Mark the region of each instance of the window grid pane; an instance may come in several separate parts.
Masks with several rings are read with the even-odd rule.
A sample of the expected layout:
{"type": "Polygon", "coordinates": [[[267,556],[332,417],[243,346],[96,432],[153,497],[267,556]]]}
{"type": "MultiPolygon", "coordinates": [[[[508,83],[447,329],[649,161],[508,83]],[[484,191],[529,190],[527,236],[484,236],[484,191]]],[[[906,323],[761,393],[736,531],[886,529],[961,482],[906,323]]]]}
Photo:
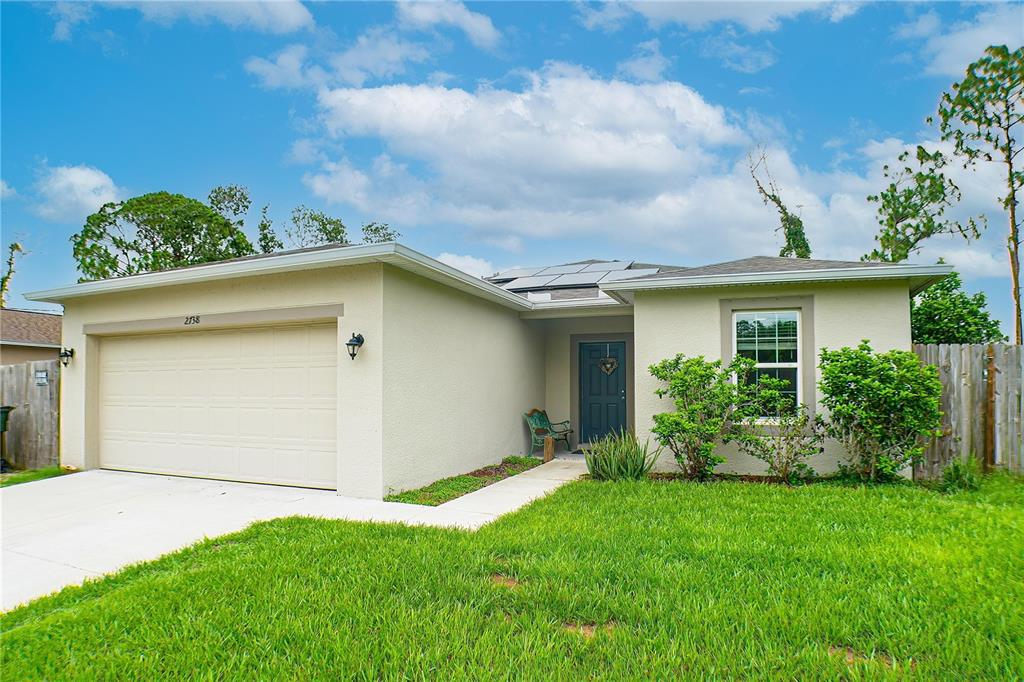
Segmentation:
{"type": "Polygon", "coordinates": [[[759,312],[734,313],[734,330],[736,341],[736,354],[740,357],[748,358],[756,362],[754,373],[745,378],[745,382],[756,384],[762,375],[788,382],[781,392],[795,408],[799,401],[798,384],[799,341],[798,336],[798,313],[794,311],[759,312]]]}

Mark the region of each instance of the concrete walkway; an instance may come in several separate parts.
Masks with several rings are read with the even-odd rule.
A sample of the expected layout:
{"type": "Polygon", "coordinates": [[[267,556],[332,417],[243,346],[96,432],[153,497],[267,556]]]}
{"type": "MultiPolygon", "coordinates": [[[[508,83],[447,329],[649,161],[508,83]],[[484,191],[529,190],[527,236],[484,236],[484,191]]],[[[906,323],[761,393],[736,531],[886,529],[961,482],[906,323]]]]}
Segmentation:
{"type": "Polygon", "coordinates": [[[348,498],[329,491],[95,470],[0,489],[0,511],[2,515],[2,562],[0,566],[0,607],[4,610],[60,589],[187,546],[200,540],[243,529],[253,522],[289,516],[301,516],[475,529],[546,494],[586,472],[583,461],[558,459],[437,507],[432,507],[348,498]]]}

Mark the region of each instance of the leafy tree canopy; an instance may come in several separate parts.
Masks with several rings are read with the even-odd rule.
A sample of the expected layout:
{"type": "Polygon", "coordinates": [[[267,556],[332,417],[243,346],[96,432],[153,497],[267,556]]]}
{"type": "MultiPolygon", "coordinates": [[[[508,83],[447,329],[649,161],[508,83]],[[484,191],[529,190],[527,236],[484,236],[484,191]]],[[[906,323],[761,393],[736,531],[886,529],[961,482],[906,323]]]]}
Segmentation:
{"type": "Polygon", "coordinates": [[[909,161],[910,151],[905,151],[898,157],[903,169],[893,172],[887,164],[884,168],[885,176],[891,180],[890,184],[878,194],[867,196],[868,201],[878,203],[878,219],[881,229],[876,238],[879,246],[861,259],[873,261],[900,262],[919,250],[923,241],[937,234],[958,234],[968,241],[980,237],[977,221],[972,218],[964,225],[956,221],[943,218],[945,210],[959,201],[961,197],[960,189],[941,172],[949,162],[940,151],[931,152],[919,145],[916,150],[913,162],[909,161]]]}
{"type": "Polygon", "coordinates": [[[115,277],[233,258],[253,254],[254,248],[239,226],[211,207],[195,199],[162,191],[117,202],[109,202],[87,218],[85,225],[80,232],[72,236],[73,252],[83,281],[115,277]]]}
{"type": "Polygon", "coordinates": [[[321,211],[308,208],[302,204],[293,209],[291,216],[291,222],[285,231],[286,236],[294,248],[302,248],[327,244],[348,244],[347,229],[341,219],[332,217],[321,211]]]}
{"type": "Polygon", "coordinates": [[[983,343],[1003,341],[1007,338],[1001,333],[999,321],[991,318],[984,292],[968,295],[963,289],[959,274],[954,273],[933,285],[917,296],[911,303],[912,336],[914,343],[930,344],[971,343],[983,343]]]}
{"type": "Polygon", "coordinates": [[[383,243],[397,241],[401,235],[398,231],[392,228],[387,223],[371,222],[364,225],[361,229],[364,244],[383,243]]]}

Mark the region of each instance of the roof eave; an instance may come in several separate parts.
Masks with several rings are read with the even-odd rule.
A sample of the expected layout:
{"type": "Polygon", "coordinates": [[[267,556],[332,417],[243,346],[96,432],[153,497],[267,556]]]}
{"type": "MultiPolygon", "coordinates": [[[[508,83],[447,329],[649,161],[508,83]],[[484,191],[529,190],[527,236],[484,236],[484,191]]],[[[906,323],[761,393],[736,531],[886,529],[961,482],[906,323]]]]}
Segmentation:
{"type": "Polygon", "coordinates": [[[31,292],[25,295],[28,300],[55,303],[88,296],[153,288],[163,286],[206,282],[344,265],[354,265],[377,262],[388,263],[453,287],[517,310],[532,309],[531,303],[488,282],[470,275],[397,243],[392,242],[381,244],[343,246],[332,249],[268,256],[264,258],[207,264],[191,267],[81,283],[59,288],[31,292]]]}
{"type": "Polygon", "coordinates": [[[847,268],[835,268],[807,271],[781,271],[761,273],[729,274],[649,279],[626,280],[599,284],[600,289],[621,302],[628,303],[633,302],[633,292],[640,291],[766,284],[800,283],[834,281],[855,281],[897,279],[907,279],[911,286],[911,293],[915,294],[952,273],[952,266],[939,264],[935,265],[898,265],[879,267],[847,268]]]}

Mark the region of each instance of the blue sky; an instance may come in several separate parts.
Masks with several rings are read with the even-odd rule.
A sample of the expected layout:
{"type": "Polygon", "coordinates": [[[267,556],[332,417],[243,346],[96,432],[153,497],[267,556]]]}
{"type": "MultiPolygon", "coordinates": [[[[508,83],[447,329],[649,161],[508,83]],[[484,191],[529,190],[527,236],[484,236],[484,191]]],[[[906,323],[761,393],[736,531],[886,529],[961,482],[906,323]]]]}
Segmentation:
{"type": "MultiPolygon", "coordinates": [[[[323,209],[344,219],[354,236],[364,221],[385,220],[402,232],[402,242],[477,275],[508,267],[589,258],[624,258],[689,265],[778,252],[777,216],[757,196],[747,170],[747,154],[763,146],[784,200],[802,214],[815,257],[854,259],[873,248],[874,208],[863,198],[884,186],[880,168],[910,145],[936,142],[937,132],[924,123],[940,96],[989,43],[1024,43],[1024,4],[773,2],[723,3],[305,3],[291,0],[271,3],[3,3],[0,119],[3,241],[20,240],[29,252],[18,265],[11,305],[40,307],[21,298],[24,292],[73,282],[77,278],[68,238],[102,202],[164,189],[203,199],[214,185],[236,183],[249,187],[256,206],[268,204],[279,228],[296,203],[323,209]]],[[[997,203],[999,168],[953,171],[965,197],[955,216],[986,214],[989,226],[979,243],[935,239],[917,259],[928,263],[941,256],[958,266],[971,288],[986,291],[1000,320],[1009,320],[1009,281],[1004,250],[1007,218],[997,203]]]]}

